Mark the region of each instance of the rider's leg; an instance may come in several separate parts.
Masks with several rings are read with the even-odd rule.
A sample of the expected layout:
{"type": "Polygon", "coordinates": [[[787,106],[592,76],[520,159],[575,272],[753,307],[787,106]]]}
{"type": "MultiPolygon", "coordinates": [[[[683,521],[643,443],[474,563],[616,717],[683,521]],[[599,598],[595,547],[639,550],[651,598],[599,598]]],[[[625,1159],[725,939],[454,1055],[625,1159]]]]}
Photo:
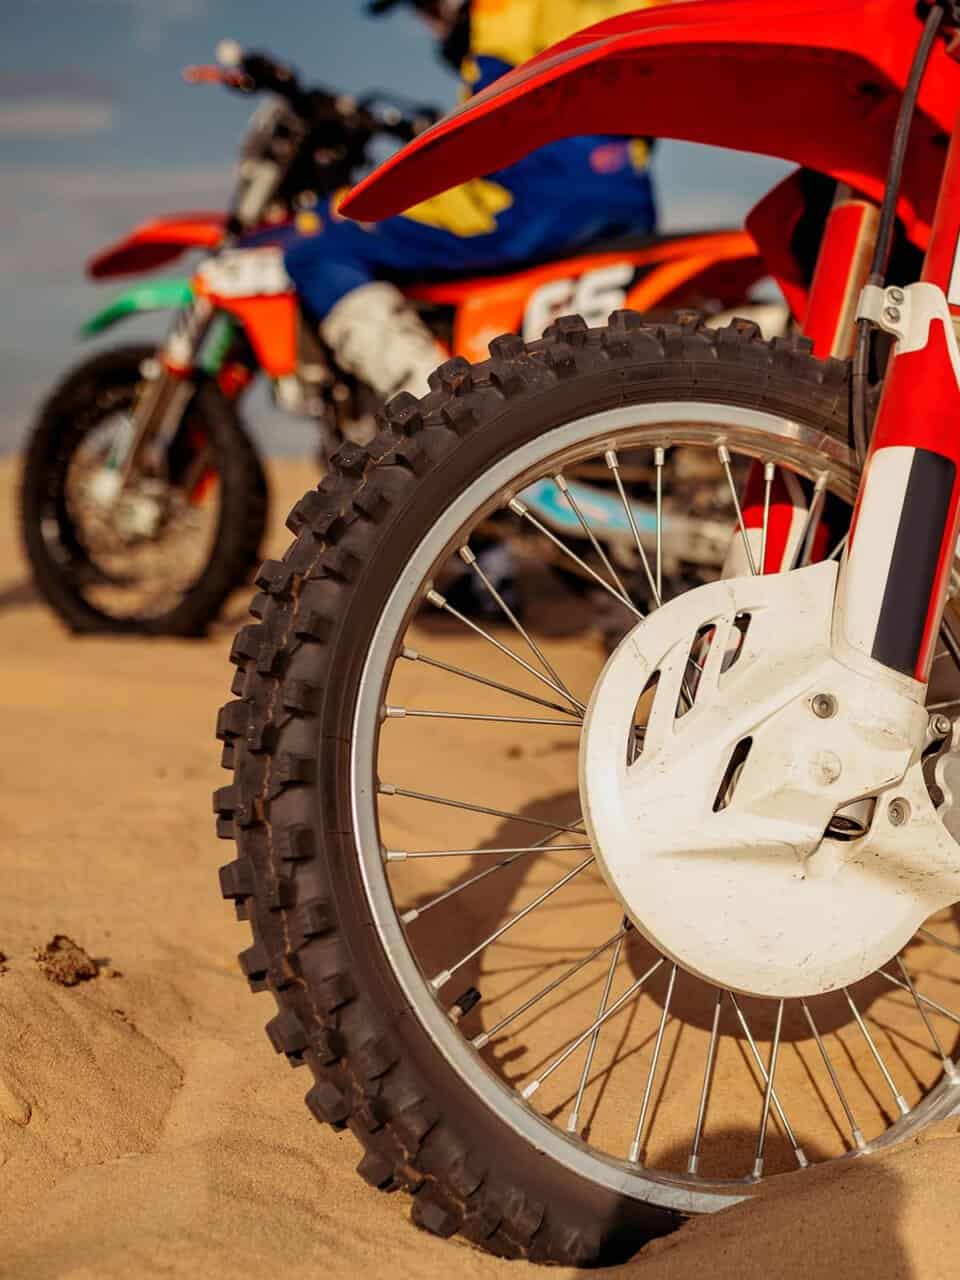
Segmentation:
{"type": "Polygon", "coordinates": [[[428,375],[442,362],[446,354],[395,284],[376,279],[377,270],[356,234],[342,234],[336,222],[323,232],[303,234],[290,241],[285,252],[285,267],[309,310],[320,319],[320,334],[342,368],[364,382],[385,399],[401,391],[425,395],[428,375]]]}

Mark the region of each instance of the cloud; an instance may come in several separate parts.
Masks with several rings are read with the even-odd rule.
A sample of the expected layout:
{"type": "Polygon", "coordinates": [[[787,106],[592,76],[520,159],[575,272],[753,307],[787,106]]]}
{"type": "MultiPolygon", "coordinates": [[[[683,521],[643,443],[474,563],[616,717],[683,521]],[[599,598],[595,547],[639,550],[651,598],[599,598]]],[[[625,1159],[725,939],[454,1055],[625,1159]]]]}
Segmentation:
{"type": "Polygon", "coordinates": [[[82,279],[85,258],[141,221],[179,209],[223,209],[230,187],[230,168],[123,170],[94,170],[0,166],[0,288],[16,283],[31,286],[54,280],[82,279]]]}
{"type": "Polygon", "coordinates": [[[47,68],[10,72],[4,75],[0,92],[0,137],[30,136],[68,137],[101,133],[112,127],[114,105],[118,97],[115,86],[109,81],[68,68],[47,68]]]}
{"type": "Polygon", "coordinates": [[[139,46],[147,48],[154,47],[165,39],[171,27],[200,20],[207,15],[207,0],[96,0],[101,4],[108,4],[118,9],[127,10],[134,39],[139,46]]]}
{"type": "Polygon", "coordinates": [[[44,102],[14,102],[0,99],[0,137],[21,136],[76,136],[100,133],[110,129],[112,121],[112,107],[107,104],[86,103],[81,101],[55,100],[44,102]]]}

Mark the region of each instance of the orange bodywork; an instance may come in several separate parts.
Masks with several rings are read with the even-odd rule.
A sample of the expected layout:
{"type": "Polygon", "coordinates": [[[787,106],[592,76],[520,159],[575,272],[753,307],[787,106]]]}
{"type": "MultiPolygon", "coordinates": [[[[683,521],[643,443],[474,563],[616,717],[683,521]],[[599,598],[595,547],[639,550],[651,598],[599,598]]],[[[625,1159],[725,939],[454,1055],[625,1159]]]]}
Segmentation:
{"type": "Polygon", "coordinates": [[[240,297],[222,296],[211,291],[202,277],[196,275],[191,284],[197,296],[206,296],[217,309],[234,317],[243,327],[261,367],[269,377],[281,377],[296,373],[298,362],[298,326],[299,304],[295,292],[240,297]]]}
{"type": "Polygon", "coordinates": [[[752,237],[745,231],[723,231],[662,241],[649,246],[599,253],[586,253],[506,275],[458,280],[406,288],[406,295],[417,301],[455,307],[456,313],[453,338],[454,353],[472,361],[486,359],[489,340],[506,332],[522,332],[525,313],[532,297],[545,286],[566,280],[574,281],[596,271],[626,263],[634,268],[638,277],[626,293],[623,305],[645,311],[675,306],[697,293],[697,284],[709,281],[719,297],[728,288],[731,304],[743,299],[749,286],[767,274],[752,237]]]}

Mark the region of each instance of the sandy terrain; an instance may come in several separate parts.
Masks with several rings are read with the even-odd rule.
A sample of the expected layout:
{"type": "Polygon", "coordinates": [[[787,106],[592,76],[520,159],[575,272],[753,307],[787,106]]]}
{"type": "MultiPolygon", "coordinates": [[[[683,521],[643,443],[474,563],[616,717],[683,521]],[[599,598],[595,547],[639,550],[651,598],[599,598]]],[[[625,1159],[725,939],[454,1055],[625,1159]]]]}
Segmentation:
{"type": "MultiPolygon", "coordinates": [[[[270,997],[250,997],[234,960],[246,937],[218,896],[215,870],[230,852],[213,838],[209,794],[221,778],[211,726],[229,680],[226,653],[243,601],[208,642],[188,643],[70,639],[31,594],[13,534],[13,466],[0,465],[0,693],[4,730],[0,744],[3,816],[0,857],[0,1277],[43,1278],[311,1276],[520,1276],[533,1269],[488,1259],[466,1246],[425,1237],[410,1226],[403,1197],[377,1195],[353,1175],[358,1153],[352,1138],[320,1129],[304,1110],[305,1072],[289,1072],[262,1035],[270,997]],[[76,940],[101,965],[98,978],[65,988],[45,975],[34,954],[58,933],[76,940]]],[[[712,1278],[820,1276],[929,1277],[960,1275],[953,1232],[960,1146],[952,1120],[895,1154],[779,1179],[762,1199],[685,1229],[611,1274],[654,1280],[709,1274],[712,1278]]],[[[310,467],[287,463],[273,470],[279,512],[310,483],[310,467]]]]}

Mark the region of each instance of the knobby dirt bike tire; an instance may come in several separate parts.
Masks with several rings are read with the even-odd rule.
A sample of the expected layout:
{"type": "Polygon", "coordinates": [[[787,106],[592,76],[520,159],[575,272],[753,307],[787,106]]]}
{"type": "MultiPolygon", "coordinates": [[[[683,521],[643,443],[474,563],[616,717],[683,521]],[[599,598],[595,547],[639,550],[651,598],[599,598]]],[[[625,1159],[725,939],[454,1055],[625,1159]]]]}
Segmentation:
{"type": "Polygon", "coordinates": [[[531,344],[511,335],[493,341],[487,362],[448,361],[432,376],[430,393],[421,401],[403,393],[385,407],[377,436],[367,447],[345,446],[333,457],[331,472],[293,508],[287,523],[296,538],[283,559],[262,565],[252,612],[257,621],[239,631],[230,657],[238,669],[217,730],[233,780],[213,797],[219,836],[235,840],[239,857],[221,870],[221,889],[252,927],[253,944],[238,957],[253,990],[272,990],[279,1010],[266,1027],[273,1047],[314,1076],[305,1101],[316,1119],[350,1129],[365,1150],[357,1170],[370,1185],[410,1191],[414,1223],[442,1237],[459,1233],[497,1255],[578,1266],[616,1262],[682,1222],[678,1213],[603,1189],[562,1168],[488,1111],[441,1054],[405,1001],[371,920],[353,844],[348,752],[359,675],[381,607],[436,513],[498,459],[561,422],[613,407],[666,399],[723,402],[769,410],[848,443],[848,365],[814,359],[802,337],[763,342],[756,324],[739,320],[715,332],[689,314],[668,325],[647,327],[635,313],[619,312],[603,327],[589,330],[578,316],[558,321],[531,344]]]}
{"type": "Polygon", "coordinates": [[[153,618],[113,617],[85,600],[67,565],[53,556],[40,527],[51,502],[61,500],[67,462],[88,427],[96,423],[97,399],[109,391],[132,392],[141,378],[140,365],[155,354],[153,347],[134,345],[113,348],[88,360],[67,374],[44,404],[27,443],[20,488],[20,520],[22,540],[38,590],[71,630],[82,633],[99,632],[201,636],[219,613],[228,594],[249,579],[258,562],[268,511],[268,488],[261,461],[235,409],[211,380],[202,377],[187,411],[205,424],[212,445],[220,487],[220,516],[213,545],[202,571],[173,608],[153,618]]]}

